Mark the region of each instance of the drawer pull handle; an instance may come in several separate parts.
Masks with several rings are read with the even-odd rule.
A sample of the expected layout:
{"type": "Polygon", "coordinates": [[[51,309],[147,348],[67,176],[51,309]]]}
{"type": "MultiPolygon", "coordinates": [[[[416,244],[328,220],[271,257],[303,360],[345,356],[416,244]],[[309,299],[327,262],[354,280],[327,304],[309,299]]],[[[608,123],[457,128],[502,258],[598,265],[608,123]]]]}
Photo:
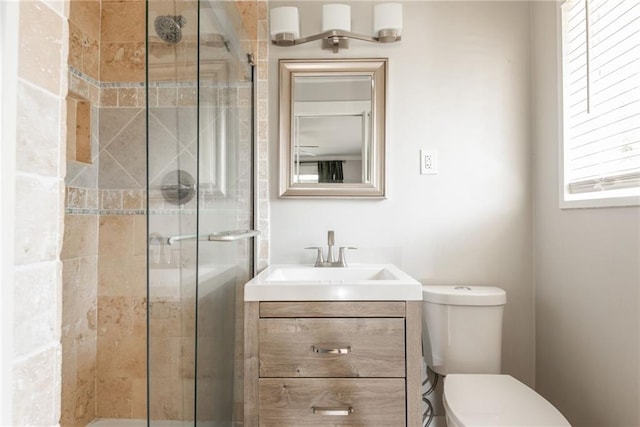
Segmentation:
{"type": "Polygon", "coordinates": [[[311,348],[314,353],[325,354],[347,354],[351,352],[351,347],[341,348],[328,349],[316,347],[317,346],[311,346],[311,348]]]}
{"type": "Polygon", "coordinates": [[[354,412],[354,409],[351,407],[316,407],[312,407],[314,416],[315,415],[338,416],[347,416],[354,412]]]}

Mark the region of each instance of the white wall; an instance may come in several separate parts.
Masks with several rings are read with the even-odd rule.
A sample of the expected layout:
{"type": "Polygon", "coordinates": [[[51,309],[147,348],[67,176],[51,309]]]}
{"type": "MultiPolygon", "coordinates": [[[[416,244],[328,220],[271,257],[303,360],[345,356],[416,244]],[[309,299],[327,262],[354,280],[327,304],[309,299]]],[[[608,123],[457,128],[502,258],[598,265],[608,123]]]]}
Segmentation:
{"type": "Polygon", "coordinates": [[[574,427],[598,426],[617,427],[640,426],[640,209],[636,207],[618,208],[561,210],[558,206],[558,135],[556,9],[554,2],[535,2],[532,7],[533,51],[533,118],[535,194],[536,348],[536,384],[539,391],[562,411],[574,427]]]}
{"type": "MultiPolygon", "coordinates": [[[[391,262],[426,284],[485,284],[503,287],[509,293],[504,325],[503,370],[530,384],[534,381],[534,342],[530,156],[530,97],[529,4],[522,2],[408,2],[404,3],[404,38],[399,44],[381,45],[352,41],[350,49],[334,54],[320,49],[319,42],[288,48],[270,47],[270,85],[269,89],[271,189],[271,263],[313,262],[315,255],[303,247],[326,244],[326,230],[336,230],[336,244],[360,247],[349,255],[350,262],[391,262]],[[278,142],[277,63],[279,58],[304,58],[389,57],[387,138],[388,198],[380,201],[278,199],[278,142]],[[440,175],[419,175],[419,152],[421,148],[438,149],[440,157],[440,175]]],[[[300,7],[302,35],[320,32],[321,2],[285,2],[300,7]]],[[[352,2],[353,31],[372,34],[372,2],[352,2]]],[[[271,8],[283,2],[270,2],[271,8]]]]}

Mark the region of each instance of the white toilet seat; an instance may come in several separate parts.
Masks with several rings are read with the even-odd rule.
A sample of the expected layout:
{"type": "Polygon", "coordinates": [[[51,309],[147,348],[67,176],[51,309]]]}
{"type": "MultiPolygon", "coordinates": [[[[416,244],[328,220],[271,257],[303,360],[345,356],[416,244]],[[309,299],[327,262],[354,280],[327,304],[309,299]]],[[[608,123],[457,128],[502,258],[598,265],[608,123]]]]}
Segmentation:
{"type": "Polygon", "coordinates": [[[571,427],[565,417],[550,403],[530,388],[508,375],[449,374],[444,379],[444,403],[448,427],[518,427],[571,427]]]}

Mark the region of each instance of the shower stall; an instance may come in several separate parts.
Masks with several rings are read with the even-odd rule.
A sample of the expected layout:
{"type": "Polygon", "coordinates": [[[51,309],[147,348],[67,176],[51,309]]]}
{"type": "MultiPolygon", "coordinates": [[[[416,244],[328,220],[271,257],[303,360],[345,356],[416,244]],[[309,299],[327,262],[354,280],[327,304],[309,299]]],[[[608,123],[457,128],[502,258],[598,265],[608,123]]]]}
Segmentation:
{"type": "Polygon", "coordinates": [[[147,242],[147,347],[147,409],[149,426],[230,426],[242,422],[242,364],[243,286],[254,274],[254,165],[253,72],[251,46],[234,1],[201,1],[147,1],[147,242]]]}

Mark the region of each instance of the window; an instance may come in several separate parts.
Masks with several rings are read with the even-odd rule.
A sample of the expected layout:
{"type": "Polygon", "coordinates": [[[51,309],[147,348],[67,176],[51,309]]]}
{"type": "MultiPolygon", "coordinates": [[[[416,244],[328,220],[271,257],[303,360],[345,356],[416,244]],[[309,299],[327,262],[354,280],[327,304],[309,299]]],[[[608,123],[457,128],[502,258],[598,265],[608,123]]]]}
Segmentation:
{"type": "Polygon", "coordinates": [[[640,2],[635,0],[566,0],[561,7],[562,30],[563,124],[564,139],[563,150],[564,167],[563,207],[640,205],[640,2]]]}

